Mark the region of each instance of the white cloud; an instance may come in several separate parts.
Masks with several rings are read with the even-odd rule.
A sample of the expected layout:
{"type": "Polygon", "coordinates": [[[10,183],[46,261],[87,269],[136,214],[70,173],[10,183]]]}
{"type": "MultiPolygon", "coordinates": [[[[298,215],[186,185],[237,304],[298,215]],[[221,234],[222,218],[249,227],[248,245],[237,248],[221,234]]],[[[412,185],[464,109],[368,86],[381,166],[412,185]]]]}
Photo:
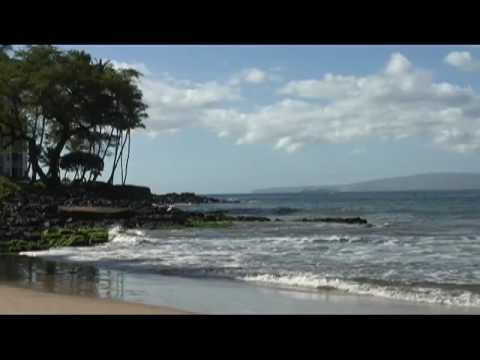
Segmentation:
{"type": "Polygon", "coordinates": [[[223,103],[227,101],[237,100],[241,98],[237,90],[225,85],[220,84],[216,82],[196,83],[185,81],[180,82],[171,80],[150,78],[141,78],[140,85],[145,101],[149,106],[148,112],[149,118],[145,121],[148,131],[167,131],[178,130],[190,126],[194,126],[205,110],[223,103]]]}
{"type": "Polygon", "coordinates": [[[243,83],[254,84],[259,84],[264,83],[271,80],[271,76],[267,72],[257,68],[248,68],[232,76],[228,84],[235,85],[239,85],[243,83]]]}
{"type": "Polygon", "coordinates": [[[343,96],[350,96],[355,94],[359,89],[356,88],[356,84],[357,78],[350,76],[334,75],[328,72],[321,81],[313,80],[291,81],[278,91],[279,94],[286,95],[299,95],[306,98],[322,98],[331,99],[343,96]]]}
{"type": "Polygon", "coordinates": [[[223,136],[231,136],[241,143],[270,142],[276,147],[291,152],[309,143],[336,143],[347,142],[366,137],[373,137],[387,139],[401,139],[417,135],[429,138],[437,145],[456,151],[462,152],[480,149],[480,130],[480,98],[472,89],[444,82],[438,83],[433,82],[431,74],[417,69],[402,54],[393,54],[383,70],[376,74],[365,76],[351,76],[327,74],[321,79],[312,79],[288,82],[278,93],[289,97],[254,112],[245,113],[234,109],[214,109],[206,112],[203,121],[205,125],[223,136]]]}
{"type": "Polygon", "coordinates": [[[142,63],[131,63],[109,60],[116,69],[133,68],[139,70],[144,76],[139,79],[138,85],[142,91],[144,100],[148,107],[147,112],[149,116],[145,121],[147,135],[153,138],[157,137],[160,133],[167,134],[173,134],[184,128],[197,125],[202,114],[207,109],[231,101],[241,99],[238,88],[212,81],[200,83],[195,83],[188,80],[179,80],[166,73],[156,76],[142,63]]]}
{"type": "Polygon", "coordinates": [[[113,60],[109,60],[115,69],[127,69],[132,68],[140,72],[145,76],[147,76],[152,75],[151,71],[148,68],[144,63],[138,62],[131,63],[121,62],[113,60]]]}
{"type": "Polygon", "coordinates": [[[445,57],[444,61],[448,64],[457,68],[464,71],[480,71],[480,61],[473,58],[469,51],[456,51],[455,52],[451,52],[445,57]]]}
{"type": "Polygon", "coordinates": [[[145,121],[151,136],[164,132],[174,132],[189,127],[205,127],[215,132],[218,136],[230,138],[238,144],[269,143],[276,149],[292,153],[309,144],[320,143],[344,143],[368,137],[380,139],[402,139],[414,136],[422,136],[433,144],[453,151],[462,152],[480,150],[480,97],[473,89],[446,82],[435,82],[429,72],[417,69],[405,56],[395,52],[390,58],[386,65],[376,73],[364,76],[337,74],[328,73],[319,79],[308,79],[289,82],[276,91],[282,98],[275,102],[259,107],[254,111],[242,111],[234,101],[242,99],[241,88],[232,83],[179,81],[172,78],[157,78],[151,75],[141,79],[140,84],[149,107],[150,118],[145,121]]]}
{"type": "Polygon", "coordinates": [[[385,71],[387,74],[395,76],[396,75],[402,75],[407,73],[411,70],[412,66],[411,64],[406,57],[399,53],[395,53],[391,56],[390,60],[387,65],[385,71]]]}
{"type": "Polygon", "coordinates": [[[245,74],[244,81],[249,82],[247,83],[252,83],[256,84],[257,83],[261,83],[267,80],[267,76],[265,72],[261,70],[254,68],[253,69],[249,69],[245,74]]]}
{"type": "Polygon", "coordinates": [[[351,151],[351,155],[359,155],[364,153],[367,151],[363,148],[356,148],[351,151]]]}

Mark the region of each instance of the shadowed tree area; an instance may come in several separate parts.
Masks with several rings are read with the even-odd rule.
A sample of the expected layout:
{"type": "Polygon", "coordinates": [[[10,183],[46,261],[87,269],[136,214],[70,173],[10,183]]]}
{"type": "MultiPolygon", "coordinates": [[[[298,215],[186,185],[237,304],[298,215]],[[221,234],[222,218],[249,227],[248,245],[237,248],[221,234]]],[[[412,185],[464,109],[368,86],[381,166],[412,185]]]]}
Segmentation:
{"type": "Polygon", "coordinates": [[[120,171],[121,183],[125,184],[127,178],[130,153],[131,131],[138,128],[144,128],[143,120],[147,117],[145,105],[137,81],[142,74],[132,69],[115,69],[110,62],[94,59],[86,52],[74,50],[63,51],[53,46],[30,46],[15,50],[4,44],[0,48],[0,133],[3,148],[14,146],[24,146],[28,154],[28,169],[26,175],[33,183],[38,179],[48,185],[57,185],[64,181],[93,182],[104,172],[104,160],[110,156],[112,165],[108,177],[108,182],[112,184],[116,173],[120,171]]]}

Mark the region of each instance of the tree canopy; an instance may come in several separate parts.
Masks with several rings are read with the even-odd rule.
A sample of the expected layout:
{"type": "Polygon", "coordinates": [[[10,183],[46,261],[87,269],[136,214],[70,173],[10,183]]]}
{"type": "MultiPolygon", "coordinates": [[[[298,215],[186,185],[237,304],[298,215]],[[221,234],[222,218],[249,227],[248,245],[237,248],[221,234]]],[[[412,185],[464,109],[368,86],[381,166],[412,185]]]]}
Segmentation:
{"type": "Polygon", "coordinates": [[[82,181],[95,181],[103,170],[103,162],[107,156],[112,156],[112,166],[108,181],[112,183],[116,172],[120,164],[122,184],[126,181],[130,153],[131,131],[137,128],[144,128],[143,120],[147,117],[145,105],[137,81],[142,74],[132,69],[115,69],[110,62],[94,59],[87,52],[75,50],[63,51],[53,46],[29,46],[15,51],[3,45],[0,49],[0,137],[5,138],[3,146],[9,146],[15,143],[24,143],[28,151],[28,176],[34,181],[38,178],[48,184],[59,184],[61,180],[60,170],[64,170],[64,178],[72,176],[82,181]],[[87,166],[87,160],[96,166],[87,166]]]}

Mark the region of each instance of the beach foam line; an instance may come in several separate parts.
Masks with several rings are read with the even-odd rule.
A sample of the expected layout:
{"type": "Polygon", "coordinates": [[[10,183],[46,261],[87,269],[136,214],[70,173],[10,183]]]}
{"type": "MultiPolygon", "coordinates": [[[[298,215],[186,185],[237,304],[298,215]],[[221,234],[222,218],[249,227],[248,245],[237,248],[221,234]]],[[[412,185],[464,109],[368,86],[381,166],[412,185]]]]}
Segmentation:
{"type": "Polygon", "coordinates": [[[450,291],[438,288],[421,287],[389,286],[357,282],[348,280],[333,279],[329,279],[312,274],[297,274],[275,275],[271,274],[247,276],[239,278],[239,280],[282,287],[311,289],[322,290],[339,290],[353,294],[374,296],[396,300],[403,300],[413,302],[444,305],[454,306],[475,307],[480,307],[480,295],[467,291],[450,291]]]}

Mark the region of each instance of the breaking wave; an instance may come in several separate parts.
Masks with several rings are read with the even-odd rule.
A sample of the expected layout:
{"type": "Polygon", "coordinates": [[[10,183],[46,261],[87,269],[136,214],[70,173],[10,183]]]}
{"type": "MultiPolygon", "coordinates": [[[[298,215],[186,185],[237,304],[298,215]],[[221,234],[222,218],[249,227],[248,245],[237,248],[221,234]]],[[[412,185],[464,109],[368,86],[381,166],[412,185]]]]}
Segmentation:
{"type": "Polygon", "coordinates": [[[278,275],[267,274],[263,275],[246,276],[240,279],[244,281],[283,287],[323,290],[338,290],[359,295],[368,295],[391,299],[433,304],[460,306],[480,306],[480,294],[467,290],[450,290],[434,287],[391,285],[382,285],[364,282],[363,283],[352,280],[329,279],[312,274],[300,274],[278,275]]]}
{"type": "MultiPolygon", "coordinates": [[[[280,223],[267,225],[262,224],[228,229],[223,231],[201,230],[190,231],[182,230],[155,232],[114,227],[109,230],[109,242],[95,247],[77,248],[61,248],[21,254],[69,262],[80,262],[140,272],[150,272],[166,275],[202,278],[220,278],[282,288],[292,288],[317,291],[336,290],[358,295],[366,295],[390,299],[422,303],[474,307],[480,306],[480,286],[463,285],[469,283],[476,284],[480,272],[471,265],[480,252],[480,235],[469,232],[443,234],[408,231],[404,232],[359,229],[319,228],[317,224],[287,225],[280,223]],[[377,279],[380,273],[388,274],[381,281],[377,279]]],[[[288,208],[287,212],[296,210],[288,208]]]]}

